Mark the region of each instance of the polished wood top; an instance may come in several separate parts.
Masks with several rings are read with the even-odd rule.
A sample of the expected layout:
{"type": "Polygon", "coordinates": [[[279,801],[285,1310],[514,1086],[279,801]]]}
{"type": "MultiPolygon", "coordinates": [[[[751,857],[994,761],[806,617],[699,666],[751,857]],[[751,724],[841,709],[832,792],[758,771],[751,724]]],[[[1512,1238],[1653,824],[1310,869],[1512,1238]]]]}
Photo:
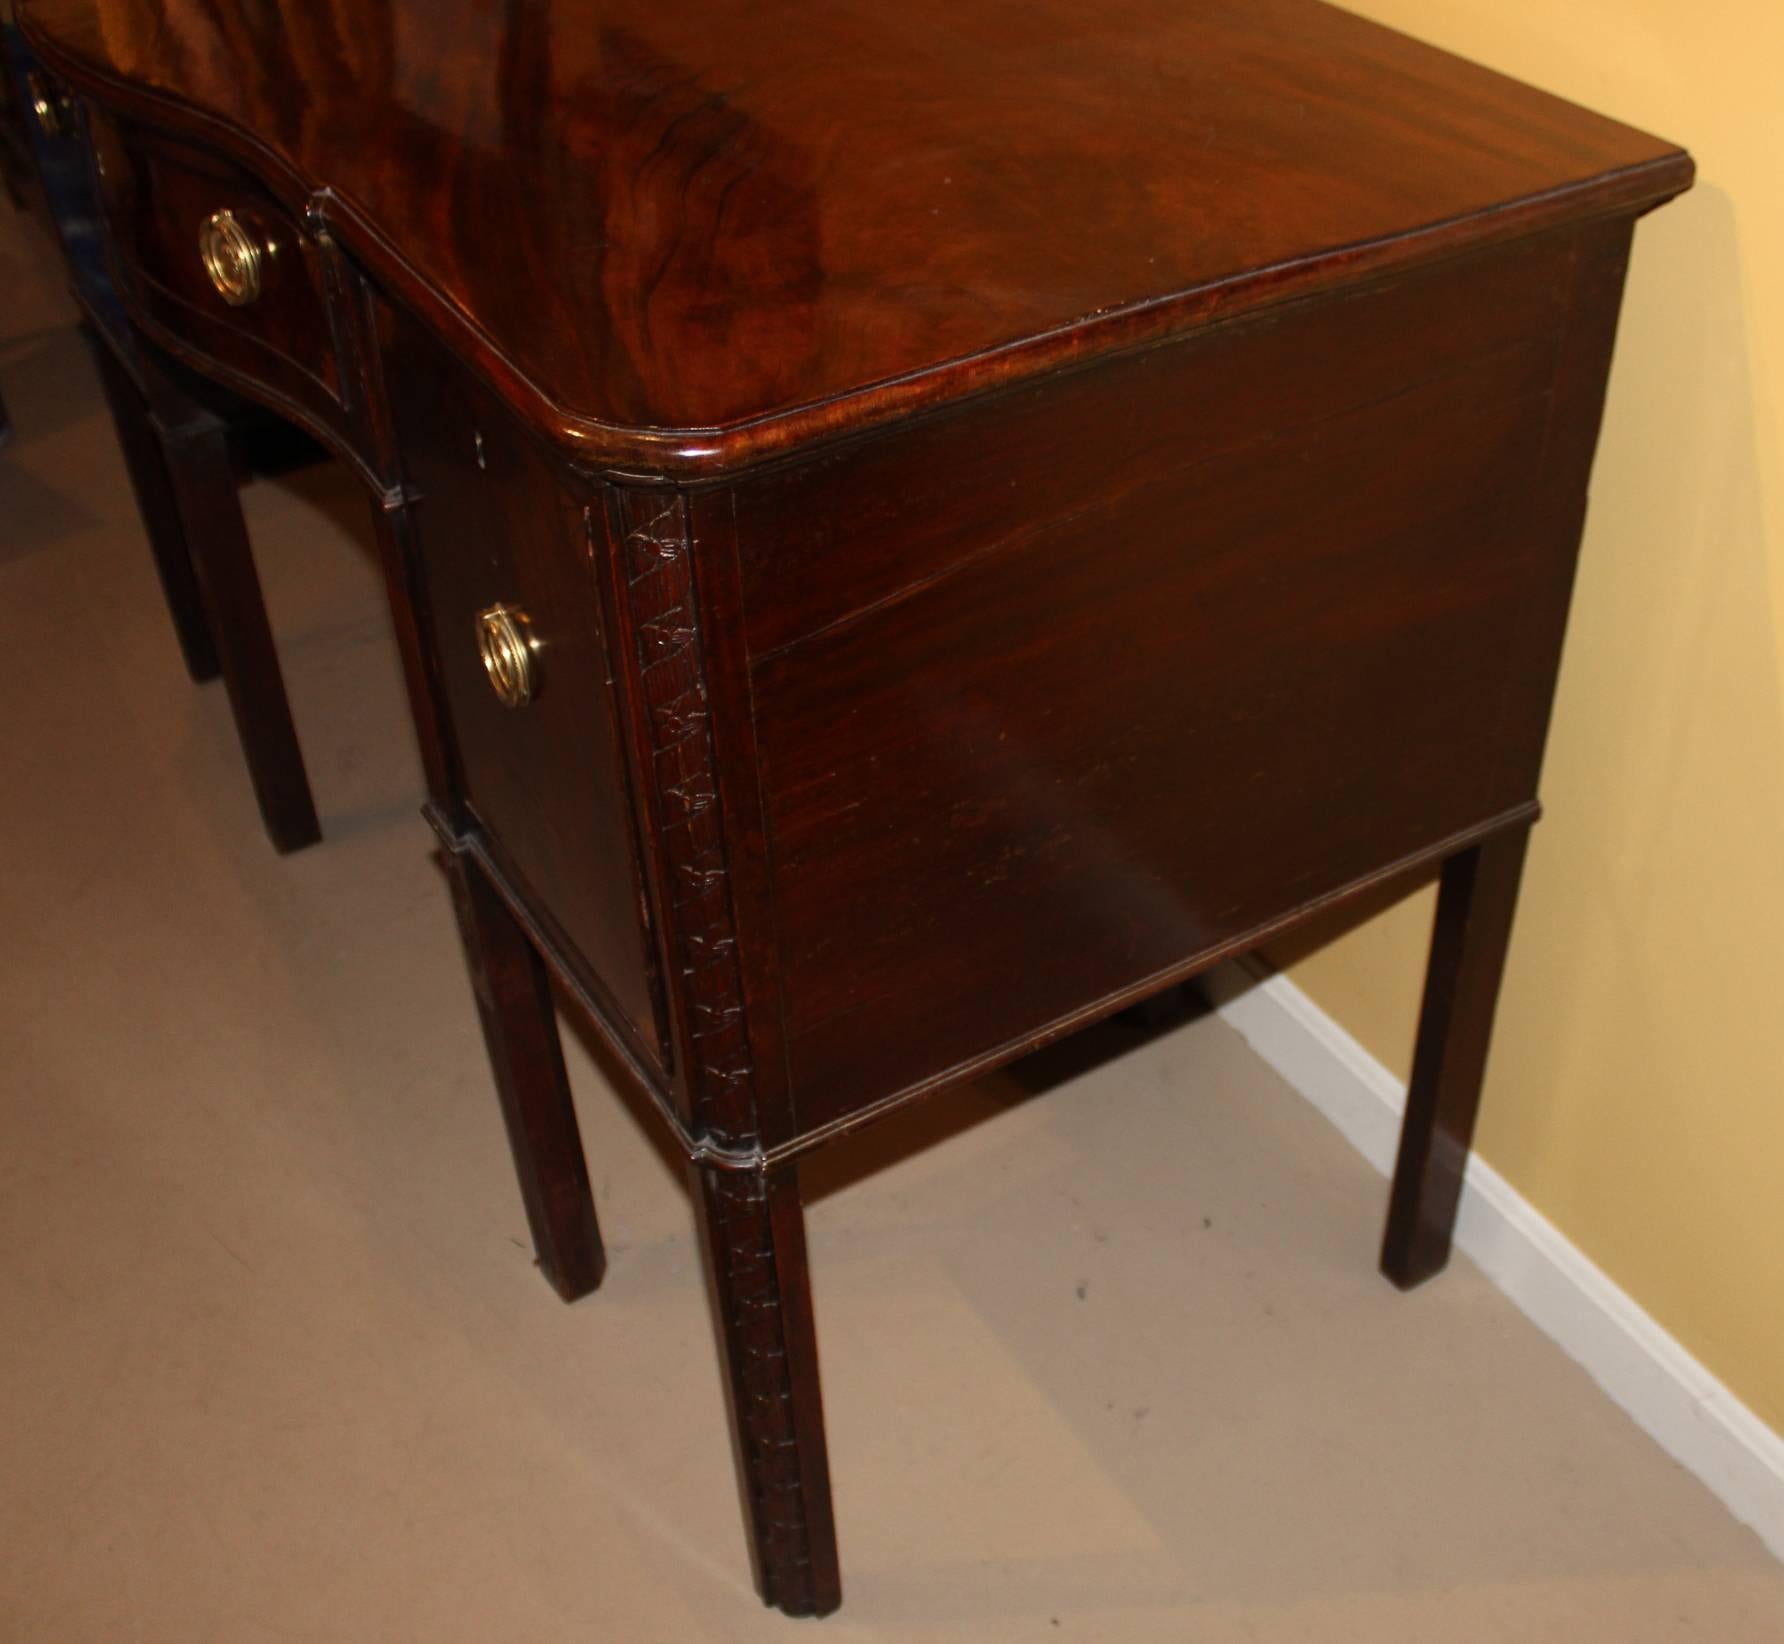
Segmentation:
{"type": "Polygon", "coordinates": [[[1691,163],[1674,147],[1312,0],[505,0],[301,0],[230,7],[203,0],[23,0],[25,28],[47,60],[84,90],[206,133],[298,198],[313,193],[338,239],[429,318],[530,418],[602,461],[678,469],[736,461],[1343,280],[1578,216],[1652,204],[1689,184],[1691,163]]]}

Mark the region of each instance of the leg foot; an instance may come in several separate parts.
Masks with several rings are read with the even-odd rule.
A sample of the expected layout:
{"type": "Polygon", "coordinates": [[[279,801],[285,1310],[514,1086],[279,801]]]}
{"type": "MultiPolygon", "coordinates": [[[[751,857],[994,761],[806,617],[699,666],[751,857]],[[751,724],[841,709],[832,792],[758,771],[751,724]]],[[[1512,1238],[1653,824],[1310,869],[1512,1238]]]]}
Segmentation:
{"type": "Polygon", "coordinates": [[[692,1188],[700,1219],[709,1292],[725,1365],[734,1447],[757,1588],[766,1603],[790,1615],[824,1615],[839,1606],[841,1593],[797,1167],[785,1164],[764,1173],[691,1166],[692,1188]]]}
{"type": "Polygon", "coordinates": [[[1381,1262],[1382,1272],[1401,1289],[1409,1289],[1440,1271],[1447,1262],[1479,1101],[1489,1043],[1529,831],[1521,827],[1454,856],[1444,866],[1408,1101],[1392,1188],[1381,1262]]]}
{"type": "Polygon", "coordinates": [[[570,1302],[596,1289],[604,1273],[605,1261],[576,1115],[564,1067],[552,993],[543,961],[479,865],[466,855],[448,853],[447,868],[482,1026],[539,1266],[561,1297],[570,1302]]]}

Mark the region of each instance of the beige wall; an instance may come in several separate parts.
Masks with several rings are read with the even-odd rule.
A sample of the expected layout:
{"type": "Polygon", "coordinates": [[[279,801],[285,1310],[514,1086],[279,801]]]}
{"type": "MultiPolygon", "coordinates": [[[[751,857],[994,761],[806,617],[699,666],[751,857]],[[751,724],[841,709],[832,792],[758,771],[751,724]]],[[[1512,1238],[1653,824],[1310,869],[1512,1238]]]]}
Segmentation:
{"type": "MultiPolygon", "coordinates": [[[[1481,1119],[1479,1149],[1524,1195],[1774,1428],[1784,1430],[1784,523],[1784,0],[1349,0],[1350,8],[1686,145],[1699,161],[1698,189],[1640,224],[1543,787],[1548,814],[1534,838],[1481,1119]]],[[[1392,1068],[1405,1075],[1432,900],[1423,895],[1292,964],[1292,978],[1392,1068]]]]}

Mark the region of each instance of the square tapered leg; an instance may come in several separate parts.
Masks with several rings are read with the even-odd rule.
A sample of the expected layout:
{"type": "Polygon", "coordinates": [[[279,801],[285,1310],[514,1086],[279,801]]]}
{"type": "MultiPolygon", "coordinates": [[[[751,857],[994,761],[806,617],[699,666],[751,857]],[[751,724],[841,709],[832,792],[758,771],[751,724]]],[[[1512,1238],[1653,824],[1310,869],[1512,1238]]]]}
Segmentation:
{"type": "Polygon", "coordinates": [[[1492,1023],[1499,993],[1529,831],[1521,826],[1452,857],[1444,866],[1410,1088],[1392,1189],[1381,1263],[1383,1272],[1400,1288],[1411,1288],[1441,1270],[1447,1261],[1479,1104],[1492,1023]]]}
{"type": "Polygon", "coordinates": [[[197,683],[217,678],[220,664],[176,500],[165,451],[140,390],[108,341],[90,332],[93,354],[175,634],[189,675],[197,683]]]}
{"type": "Polygon", "coordinates": [[[238,733],[265,828],[276,849],[285,854],[317,842],[321,834],[237,494],[225,428],[211,420],[163,434],[174,497],[199,584],[238,733]]]}
{"type": "Polygon", "coordinates": [[[489,1057],[539,1266],[561,1297],[569,1302],[596,1289],[605,1271],[605,1259],[578,1124],[563,1060],[553,998],[545,966],[527,935],[478,864],[462,852],[448,852],[447,869],[489,1057]]]}

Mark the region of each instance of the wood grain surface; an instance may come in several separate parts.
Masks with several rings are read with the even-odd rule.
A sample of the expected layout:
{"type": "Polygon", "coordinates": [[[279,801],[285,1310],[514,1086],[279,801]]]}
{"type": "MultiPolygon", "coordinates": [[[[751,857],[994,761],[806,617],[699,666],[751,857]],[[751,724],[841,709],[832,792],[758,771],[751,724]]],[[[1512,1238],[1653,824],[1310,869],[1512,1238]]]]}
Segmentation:
{"type": "Polygon", "coordinates": [[[1307,290],[1583,214],[1652,204],[1688,183],[1691,163],[1673,147],[1313,0],[974,0],[646,4],[643,0],[392,0],[220,7],[197,0],[28,0],[23,26],[45,57],[77,85],[242,155],[470,356],[529,417],[601,461],[698,472],[1307,290]]]}

